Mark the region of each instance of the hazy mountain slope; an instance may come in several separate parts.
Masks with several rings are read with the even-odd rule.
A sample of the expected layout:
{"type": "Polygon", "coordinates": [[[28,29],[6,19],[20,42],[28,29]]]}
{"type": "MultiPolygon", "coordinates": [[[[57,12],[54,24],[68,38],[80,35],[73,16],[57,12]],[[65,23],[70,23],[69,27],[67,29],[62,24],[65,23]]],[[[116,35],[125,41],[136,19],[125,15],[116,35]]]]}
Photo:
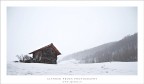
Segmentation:
{"type": "Polygon", "coordinates": [[[132,61],[137,61],[137,33],[133,35],[129,35],[118,41],[104,44],[97,47],[96,47],[82,51],[69,55],[63,58],[61,61],[73,59],[79,60],[80,63],[94,63],[114,61],[123,61],[127,62],[132,61]]]}

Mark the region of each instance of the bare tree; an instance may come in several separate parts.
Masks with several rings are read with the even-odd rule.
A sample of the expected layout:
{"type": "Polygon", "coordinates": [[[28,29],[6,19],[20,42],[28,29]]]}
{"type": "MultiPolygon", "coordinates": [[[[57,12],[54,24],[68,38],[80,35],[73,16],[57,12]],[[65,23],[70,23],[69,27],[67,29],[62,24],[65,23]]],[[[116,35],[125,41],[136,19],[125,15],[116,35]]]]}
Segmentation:
{"type": "Polygon", "coordinates": [[[31,57],[27,55],[16,55],[16,56],[19,60],[19,62],[24,62],[29,63],[27,62],[32,62],[32,57],[31,57]]]}

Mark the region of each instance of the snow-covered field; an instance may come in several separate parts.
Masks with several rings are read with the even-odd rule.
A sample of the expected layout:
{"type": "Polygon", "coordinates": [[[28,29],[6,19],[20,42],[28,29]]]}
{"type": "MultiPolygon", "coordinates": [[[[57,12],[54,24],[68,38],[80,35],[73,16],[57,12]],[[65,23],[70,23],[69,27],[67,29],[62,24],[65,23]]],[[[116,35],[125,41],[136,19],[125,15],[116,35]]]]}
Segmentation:
{"type": "Polygon", "coordinates": [[[137,62],[111,62],[99,63],[83,64],[78,64],[78,62],[76,61],[71,60],[67,61],[64,61],[57,64],[50,64],[34,63],[20,63],[8,62],[7,67],[7,74],[10,75],[137,75],[137,62]]]}

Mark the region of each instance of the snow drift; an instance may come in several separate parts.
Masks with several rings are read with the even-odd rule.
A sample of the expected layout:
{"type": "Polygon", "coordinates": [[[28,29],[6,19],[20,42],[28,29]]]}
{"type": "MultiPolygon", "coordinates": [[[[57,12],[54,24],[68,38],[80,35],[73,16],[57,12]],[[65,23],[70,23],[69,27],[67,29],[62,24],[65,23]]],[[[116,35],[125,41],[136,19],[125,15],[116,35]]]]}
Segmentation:
{"type": "Polygon", "coordinates": [[[34,63],[19,63],[9,62],[7,65],[7,75],[137,75],[137,62],[113,62],[97,63],[81,64],[77,64],[76,60],[71,60],[67,61],[64,61],[58,64],[50,64],[34,63]]]}

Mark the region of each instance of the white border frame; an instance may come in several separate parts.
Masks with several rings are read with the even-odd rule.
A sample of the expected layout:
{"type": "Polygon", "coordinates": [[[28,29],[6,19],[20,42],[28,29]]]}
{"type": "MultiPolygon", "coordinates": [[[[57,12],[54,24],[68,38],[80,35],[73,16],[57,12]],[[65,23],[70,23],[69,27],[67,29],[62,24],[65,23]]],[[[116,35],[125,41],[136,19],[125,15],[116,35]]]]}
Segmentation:
{"type": "MultiPolygon", "coordinates": [[[[62,84],[63,82],[63,80],[48,80],[48,78],[95,78],[98,80],[82,80],[82,83],[80,84],[92,84],[90,83],[97,84],[95,83],[102,84],[109,84],[107,83],[114,84],[143,84],[144,82],[144,60],[144,44],[144,39],[143,41],[144,35],[143,29],[144,27],[143,25],[144,21],[144,8],[143,1],[1,1],[1,80],[2,84],[20,84],[22,83],[27,84],[31,83],[30,84],[34,83],[35,84],[51,84],[53,83],[58,84],[62,84]],[[6,52],[7,46],[7,31],[6,33],[7,25],[7,9],[5,9],[9,6],[18,6],[16,7],[23,6],[27,6],[31,7],[35,6],[39,7],[44,6],[42,7],[51,6],[56,6],[67,7],[71,7],[76,6],[74,7],[92,6],[90,7],[97,6],[106,6],[119,7],[123,7],[123,6],[127,7],[132,6],[136,6],[138,9],[138,75],[97,75],[99,76],[91,75],[77,75],[73,76],[65,75],[57,75],[31,76],[15,76],[7,75],[7,56],[6,52]]],[[[70,83],[65,83],[68,84],[70,83]]],[[[77,83],[72,83],[75,84],[77,83]]]]}

